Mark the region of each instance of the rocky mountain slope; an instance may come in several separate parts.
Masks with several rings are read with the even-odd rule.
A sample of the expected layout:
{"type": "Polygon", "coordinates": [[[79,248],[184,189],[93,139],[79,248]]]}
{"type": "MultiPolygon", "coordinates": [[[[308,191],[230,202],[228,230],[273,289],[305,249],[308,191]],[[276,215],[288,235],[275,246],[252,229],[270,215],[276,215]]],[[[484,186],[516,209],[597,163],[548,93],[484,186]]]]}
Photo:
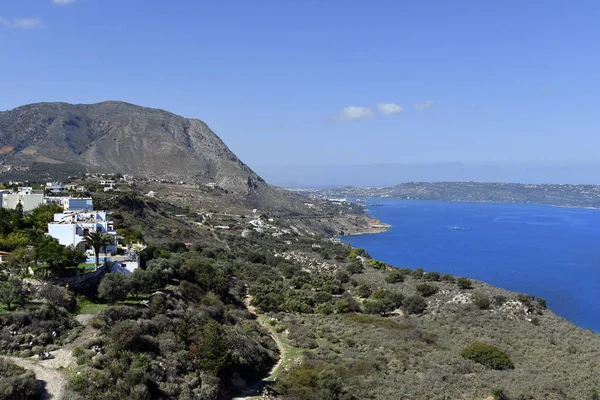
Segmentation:
{"type": "Polygon", "coordinates": [[[189,119],[161,110],[142,107],[122,102],[109,101],[96,104],[39,103],[27,105],[5,112],[0,112],[0,181],[9,179],[45,181],[52,178],[59,179],[82,172],[94,172],[130,174],[140,178],[157,179],[201,185],[212,182],[250,208],[304,212],[303,201],[297,196],[269,185],[238,158],[204,122],[196,119],[189,119]]]}

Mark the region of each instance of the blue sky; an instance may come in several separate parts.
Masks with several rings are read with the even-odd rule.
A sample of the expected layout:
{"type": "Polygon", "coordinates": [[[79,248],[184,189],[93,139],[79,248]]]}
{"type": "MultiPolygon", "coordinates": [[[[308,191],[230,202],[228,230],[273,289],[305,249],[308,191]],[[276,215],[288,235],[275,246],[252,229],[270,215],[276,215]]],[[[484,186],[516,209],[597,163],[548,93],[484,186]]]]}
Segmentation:
{"type": "Polygon", "coordinates": [[[109,99],[128,101],[204,120],[249,166],[466,162],[491,162],[514,163],[533,161],[569,164],[600,164],[600,1],[569,1],[381,0],[3,0],[0,9],[0,110],[38,101],[96,102],[109,99]]]}

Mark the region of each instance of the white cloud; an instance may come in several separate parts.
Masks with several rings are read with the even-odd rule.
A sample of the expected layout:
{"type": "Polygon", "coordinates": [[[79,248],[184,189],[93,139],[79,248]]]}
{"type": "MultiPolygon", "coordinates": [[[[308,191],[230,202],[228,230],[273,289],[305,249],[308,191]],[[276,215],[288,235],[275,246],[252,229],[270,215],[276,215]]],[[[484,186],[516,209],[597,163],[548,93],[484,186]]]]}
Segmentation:
{"type": "Polygon", "coordinates": [[[14,28],[23,29],[29,29],[38,27],[42,25],[42,21],[41,18],[17,18],[12,20],[8,20],[0,17],[0,24],[6,26],[14,28]]]}
{"type": "Polygon", "coordinates": [[[414,104],[413,107],[417,110],[424,110],[429,108],[433,105],[433,101],[424,101],[426,102],[418,103],[414,104]]]}
{"type": "Polygon", "coordinates": [[[404,110],[402,107],[394,103],[380,103],[378,106],[378,110],[383,114],[387,115],[392,114],[403,112],[404,110]]]}
{"type": "Polygon", "coordinates": [[[54,4],[59,5],[67,5],[75,2],[77,0],[52,0],[54,4]]]}
{"type": "Polygon", "coordinates": [[[342,109],[336,119],[345,120],[355,120],[360,119],[369,118],[374,116],[374,112],[370,108],[366,107],[349,106],[342,109]]]}

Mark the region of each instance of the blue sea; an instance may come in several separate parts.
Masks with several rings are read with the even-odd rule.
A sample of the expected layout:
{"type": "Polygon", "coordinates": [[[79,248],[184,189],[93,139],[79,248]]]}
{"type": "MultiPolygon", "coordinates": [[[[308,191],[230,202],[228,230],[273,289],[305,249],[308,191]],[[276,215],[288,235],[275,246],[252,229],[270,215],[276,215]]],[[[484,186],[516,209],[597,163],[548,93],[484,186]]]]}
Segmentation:
{"type": "Polygon", "coordinates": [[[542,205],[443,202],[437,201],[410,201],[383,199],[369,199],[369,204],[383,204],[379,207],[367,207],[369,215],[393,226],[389,231],[380,234],[344,237],[343,241],[353,246],[365,248],[373,257],[398,267],[419,268],[473,278],[510,290],[545,298],[551,310],[581,327],[600,332],[600,210],[565,208],[542,205]]]}

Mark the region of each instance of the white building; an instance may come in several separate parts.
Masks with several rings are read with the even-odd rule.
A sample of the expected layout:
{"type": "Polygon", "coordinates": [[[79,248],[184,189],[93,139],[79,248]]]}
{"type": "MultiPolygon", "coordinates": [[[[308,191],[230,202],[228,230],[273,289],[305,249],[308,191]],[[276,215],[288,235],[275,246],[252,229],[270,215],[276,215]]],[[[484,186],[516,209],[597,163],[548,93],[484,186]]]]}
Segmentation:
{"type": "Polygon", "coordinates": [[[53,194],[59,195],[67,191],[65,186],[63,183],[59,182],[50,182],[46,183],[45,191],[50,193],[53,194]]]}
{"type": "Polygon", "coordinates": [[[106,247],[105,252],[116,253],[116,232],[112,221],[108,219],[105,211],[88,211],[86,212],[67,212],[54,215],[54,221],[48,225],[48,234],[58,240],[60,244],[67,246],[74,246],[85,250],[85,236],[93,232],[100,232],[114,236],[115,240],[112,244],[106,247]]]}
{"type": "Polygon", "coordinates": [[[57,205],[61,207],[66,211],[89,211],[93,210],[93,198],[74,198],[70,196],[62,196],[60,197],[48,197],[44,198],[44,204],[48,205],[53,204],[57,205]]]}
{"type": "Polygon", "coordinates": [[[1,196],[0,203],[2,207],[11,209],[15,209],[20,202],[23,206],[23,212],[29,212],[41,205],[44,204],[44,194],[35,194],[30,191],[24,191],[22,192],[15,193],[7,192],[9,193],[4,192],[1,196]]]}

